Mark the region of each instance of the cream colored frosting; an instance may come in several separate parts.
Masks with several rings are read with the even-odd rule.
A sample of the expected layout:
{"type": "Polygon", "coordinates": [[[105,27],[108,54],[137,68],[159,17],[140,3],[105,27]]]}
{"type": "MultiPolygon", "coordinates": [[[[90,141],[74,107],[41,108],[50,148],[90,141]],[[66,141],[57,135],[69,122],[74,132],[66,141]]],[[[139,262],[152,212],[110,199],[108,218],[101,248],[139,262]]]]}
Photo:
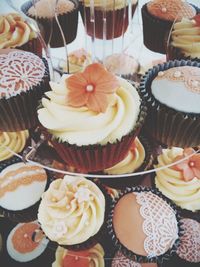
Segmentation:
{"type": "Polygon", "coordinates": [[[26,129],[25,131],[13,132],[0,132],[0,161],[2,161],[8,159],[13,156],[13,154],[11,151],[12,151],[16,153],[20,153],[23,149],[29,136],[29,133],[26,129]],[[12,150],[10,151],[8,150],[12,150]],[[9,149],[6,149],[7,148],[9,149]]]}
{"type": "Polygon", "coordinates": [[[104,170],[105,173],[110,174],[120,174],[131,173],[138,169],[142,164],[144,162],[145,156],[145,151],[143,146],[137,137],[135,140],[135,146],[134,150],[130,150],[125,158],[114,166],[110,168],[104,170]]]}
{"type": "Polygon", "coordinates": [[[60,83],[50,82],[50,84],[52,91],[47,92],[46,95],[49,99],[43,97],[42,102],[43,108],[38,110],[38,116],[39,120],[44,127],[46,127],[52,135],[64,142],[65,141],[71,144],[82,145],[99,144],[103,145],[109,142],[113,143],[120,139],[124,136],[131,132],[135,125],[137,120],[140,108],[140,98],[135,88],[124,79],[118,78],[120,85],[115,94],[114,99],[107,109],[105,113],[98,113],[91,111],[86,107],[75,108],[73,107],[67,106],[66,102],[67,94],[67,90],[65,80],[68,77],[64,74],[60,83]]]}
{"type": "MultiPolygon", "coordinates": [[[[94,2],[94,7],[97,8],[101,9],[103,8],[107,10],[112,10],[121,9],[127,6],[128,4],[128,2],[123,0],[93,0],[95,1],[87,0],[83,0],[80,2],[83,2],[86,7],[90,7],[92,2],[93,4],[94,2]]],[[[131,1],[132,5],[136,5],[138,1],[139,0],[133,0],[131,1]]]]}
{"type": "Polygon", "coordinates": [[[190,20],[185,18],[180,22],[175,23],[172,33],[172,46],[173,46],[180,49],[182,53],[186,56],[189,56],[194,58],[196,57],[200,57],[200,25],[196,25],[198,24],[194,21],[196,20],[190,20]]]}
{"type": "MultiPolygon", "coordinates": [[[[182,175],[180,171],[175,170],[171,167],[168,167],[162,170],[156,171],[155,183],[157,188],[165,195],[179,206],[182,208],[187,209],[193,211],[200,210],[200,180],[196,178],[192,180],[187,182],[182,179],[182,175]]],[[[154,167],[162,167],[166,165],[171,164],[177,156],[183,154],[183,149],[181,148],[174,147],[171,149],[163,149],[162,154],[158,156],[158,164],[154,167]]]]}
{"type": "Polygon", "coordinates": [[[100,189],[92,182],[83,177],[66,176],[62,179],[58,179],[52,182],[48,190],[43,195],[38,214],[38,220],[44,232],[49,239],[56,242],[61,245],[72,245],[81,243],[87,240],[98,232],[104,222],[105,202],[104,196],[100,189]]]}
{"type": "MultiPolygon", "coordinates": [[[[87,259],[88,257],[88,265],[85,267],[103,267],[105,266],[104,257],[104,252],[103,247],[99,244],[97,244],[91,248],[87,250],[85,250],[82,252],[86,252],[88,254],[87,259]]],[[[73,266],[68,266],[71,267],[78,267],[78,256],[79,252],[76,252],[70,251],[59,246],[58,247],[56,251],[55,260],[53,264],[52,263],[52,267],[63,267],[63,260],[65,257],[65,256],[69,255],[72,257],[76,257],[77,259],[77,264],[73,266]]],[[[81,257],[81,253],[82,251],[80,251],[80,255],[81,257]]],[[[82,257],[84,257],[83,255],[82,257]]]]}
{"type": "Polygon", "coordinates": [[[9,14],[1,16],[0,17],[0,49],[5,48],[14,48],[19,47],[23,45],[29,41],[35,38],[38,38],[36,34],[24,20],[20,15],[13,13],[9,13],[9,14]]]}
{"type": "Polygon", "coordinates": [[[57,13],[59,15],[61,15],[70,12],[75,8],[75,4],[71,1],[67,0],[58,0],[57,7],[56,4],[57,0],[40,0],[35,3],[35,7],[34,5],[29,8],[28,13],[29,15],[41,18],[51,18],[55,16],[55,9],[57,13]]]}

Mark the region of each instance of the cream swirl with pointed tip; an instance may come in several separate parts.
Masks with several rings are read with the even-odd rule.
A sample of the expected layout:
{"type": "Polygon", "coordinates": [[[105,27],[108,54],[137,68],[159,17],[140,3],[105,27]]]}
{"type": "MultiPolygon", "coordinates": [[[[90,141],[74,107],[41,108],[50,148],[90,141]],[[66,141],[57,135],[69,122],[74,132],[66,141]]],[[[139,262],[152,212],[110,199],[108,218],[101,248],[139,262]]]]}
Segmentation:
{"type": "Polygon", "coordinates": [[[113,97],[105,113],[100,113],[94,112],[85,107],[75,108],[67,105],[67,89],[65,80],[68,77],[64,74],[60,83],[50,82],[51,89],[53,90],[46,93],[47,98],[43,98],[42,101],[43,108],[38,110],[38,117],[41,124],[55,137],[63,142],[67,142],[70,144],[76,144],[77,146],[99,144],[104,145],[109,142],[114,143],[132,131],[137,121],[140,109],[140,98],[135,88],[128,82],[124,79],[118,78],[120,85],[113,97]]]}
{"type": "MultiPolygon", "coordinates": [[[[182,175],[181,171],[174,170],[172,167],[165,167],[167,168],[157,171],[156,172],[155,183],[157,188],[166,196],[173,201],[179,206],[184,209],[195,211],[200,210],[200,180],[196,178],[192,180],[187,182],[182,179],[182,175]]],[[[173,163],[176,157],[183,154],[183,149],[181,148],[174,147],[170,149],[163,149],[162,154],[158,156],[158,164],[154,167],[162,167],[169,164],[173,163]]]]}
{"type": "Polygon", "coordinates": [[[15,152],[16,153],[20,153],[23,149],[29,136],[29,133],[26,129],[25,131],[13,132],[0,132],[0,161],[2,161],[8,159],[13,156],[13,153],[11,151],[15,152]],[[7,148],[9,149],[6,149],[7,148]]]}
{"type": "Polygon", "coordinates": [[[145,151],[143,146],[137,137],[135,140],[135,145],[134,149],[130,150],[125,158],[114,166],[110,168],[104,170],[105,173],[110,174],[116,175],[120,174],[131,173],[138,169],[142,164],[144,162],[145,156],[145,151]]]}
{"type": "MultiPolygon", "coordinates": [[[[52,267],[61,267],[66,266],[62,264],[65,257],[78,257],[79,253],[80,255],[80,259],[87,257],[88,263],[87,261],[88,265],[85,267],[104,267],[105,265],[104,256],[104,252],[103,247],[99,244],[97,244],[89,249],[83,251],[83,253],[87,254],[87,256],[82,255],[82,251],[77,252],[71,251],[70,251],[59,246],[58,247],[56,251],[55,260],[53,264],[52,263],[52,267]]],[[[69,266],[70,267],[78,267],[79,262],[77,260],[77,265],[69,266]]]]}
{"type": "Polygon", "coordinates": [[[200,25],[199,25],[194,21],[196,20],[191,20],[184,18],[183,18],[181,22],[178,22],[174,24],[174,26],[171,39],[172,39],[172,46],[173,46],[179,49],[185,56],[189,56],[193,58],[198,57],[200,57],[200,25]]]}
{"type": "Polygon", "coordinates": [[[69,245],[80,244],[96,234],[100,229],[104,221],[105,205],[105,197],[99,188],[92,182],[83,177],[66,176],[62,179],[58,179],[52,182],[48,190],[43,195],[38,214],[38,220],[44,232],[49,239],[56,242],[61,245],[69,245]]]}
{"type": "Polygon", "coordinates": [[[0,49],[10,48],[14,48],[19,47],[25,44],[29,41],[35,38],[38,38],[36,34],[24,20],[20,15],[13,13],[9,13],[9,14],[1,16],[0,17],[0,49]]]}

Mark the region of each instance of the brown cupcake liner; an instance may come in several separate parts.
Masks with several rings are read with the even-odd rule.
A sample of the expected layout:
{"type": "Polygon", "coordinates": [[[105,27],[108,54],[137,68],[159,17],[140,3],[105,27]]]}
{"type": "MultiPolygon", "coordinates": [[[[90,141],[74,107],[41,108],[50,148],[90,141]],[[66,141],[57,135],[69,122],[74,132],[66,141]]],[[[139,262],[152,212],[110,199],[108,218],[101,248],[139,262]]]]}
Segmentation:
{"type": "MultiPolygon", "coordinates": [[[[129,17],[128,12],[129,6],[127,5],[126,7],[119,9],[114,10],[116,9],[111,10],[105,11],[106,22],[105,37],[108,40],[122,36],[126,31],[128,27],[128,22],[129,24],[128,17],[129,17]]],[[[104,37],[103,28],[104,30],[103,25],[104,9],[96,8],[94,8],[94,14],[95,26],[94,24],[91,20],[91,16],[90,7],[83,6],[85,5],[81,1],[80,6],[80,11],[82,18],[83,23],[85,26],[86,31],[89,36],[98,38],[99,39],[103,39],[104,37]]],[[[132,7],[132,17],[134,13],[137,6],[137,4],[133,4],[132,7]]]]}
{"type": "MultiPolygon", "coordinates": [[[[51,19],[45,18],[35,17],[28,14],[28,12],[29,8],[33,5],[32,1],[29,1],[24,3],[21,7],[22,12],[23,12],[29,17],[37,21],[39,27],[42,35],[47,45],[48,44],[50,43],[51,48],[63,47],[64,46],[64,42],[58,25],[56,21],[55,17],[51,19]]],[[[77,34],[78,20],[78,10],[79,2],[76,0],[69,0],[74,3],[74,10],[72,10],[72,11],[62,15],[58,15],[58,20],[62,29],[65,39],[66,44],[68,44],[75,40],[77,34]]]]}
{"type": "Polygon", "coordinates": [[[196,62],[180,60],[182,61],[170,61],[163,64],[160,64],[150,69],[142,79],[140,85],[140,91],[143,97],[147,104],[148,108],[148,113],[145,125],[147,131],[158,143],[163,144],[168,146],[189,147],[194,147],[200,145],[200,118],[199,114],[188,113],[180,112],[166,106],[155,99],[151,92],[151,84],[153,80],[157,75],[159,71],[164,71],[170,68],[182,66],[195,66],[200,68],[200,63],[196,62]]]}
{"type": "Polygon", "coordinates": [[[170,44],[167,48],[167,58],[168,62],[170,60],[182,60],[193,61],[200,62],[200,56],[198,59],[197,57],[193,58],[189,56],[186,56],[181,50],[181,49],[174,47],[171,45],[170,44]]]}
{"type": "Polygon", "coordinates": [[[154,263],[163,264],[163,262],[170,259],[175,253],[177,249],[180,242],[180,237],[182,236],[183,232],[180,214],[178,209],[176,205],[175,205],[159,191],[157,189],[149,188],[141,186],[136,186],[138,187],[134,187],[126,188],[125,190],[120,193],[119,197],[112,201],[110,212],[107,223],[108,234],[110,235],[113,243],[116,249],[116,250],[120,250],[123,254],[123,255],[132,260],[137,262],[144,263],[154,263]],[[151,192],[155,194],[167,202],[174,211],[176,216],[179,233],[179,236],[172,247],[172,248],[162,255],[152,257],[148,257],[140,255],[131,251],[122,244],[119,240],[115,234],[113,224],[112,222],[114,214],[114,210],[115,206],[120,199],[122,197],[126,194],[133,192],[151,192]]]}
{"type": "Polygon", "coordinates": [[[19,47],[16,47],[16,49],[18,49],[26,51],[31,52],[39,56],[40,57],[42,57],[42,45],[38,37],[36,38],[35,38],[31,40],[25,44],[19,47]]]}
{"type": "MultiPolygon", "coordinates": [[[[9,219],[14,222],[29,222],[33,221],[37,219],[37,215],[39,206],[41,200],[39,200],[39,201],[30,207],[19,211],[14,211],[8,210],[0,206],[0,215],[4,216],[4,217],[9,219]]],[[[7,167],[13,164],[18,163],[23,161],[21,159],[17,157],[13,157],[12,159],[0,163],[0,172],[7,167]]],[[[47,175],[47,182],[45,191],[48,188],[50,183],[53,179],[53,175],[48,171],[46,171],[47,175]]],[[[15,205],[14,202],[13,200],[13,205],[15,205]]]]}
{"type": "Polygon", "coordinates": [[[0,131],[7,131],[12,132],[24,130],[36,127],[39,123],[37,116],[37,110],[38,102],[46,91],[50,90],[49,83],[49,74],[47,62],[44,58],[43,60],[46,68],[45,73],[43,79],[40,84],[35,86],[31,89],[18,95],[8,98],[9,99],[4,98],[0,99],[0,131]]]}
{"type": "MultiPolygon", "coordinates": [[[[120,189],[125,189],[126,187],[130,187],[134,186],[139,185],[141,184],[145,177],[144,175],[140,175],[125,177],[115,177],[115,175],[113,175],[113,178],[104,178],[100,179],[102,184],[104,184],[111,187],[111,188],[120,189]]],[[[145,157],[144,161],[140,167],[136,170],[133,172],[138,172],[148,170],[152,164],[152,147],[144,136],[139,136],[139,139],[144,147],[145,151],[145,157]]]]}
{"type": "Polygon", "coordinates": [[[146,107],[143,100],[141,101],[140,110],[137,121],[134,128],[130,133],[125,136],[120,140],[118,140],[114,143],[109,143],[105,145],[94,145],[82,146],[72,145],[66,142],[61,143],[58,139],[56,139],[45,129],[43,129],[43,133],[56,150],[58,154],[67,165],[74,167],[77,171],[85,173],[91,172],[95,172],[103,170],[112,166],[124,159],[134,140],[137,135],[138,135],[143,124],[146,116],[146,107]]]}

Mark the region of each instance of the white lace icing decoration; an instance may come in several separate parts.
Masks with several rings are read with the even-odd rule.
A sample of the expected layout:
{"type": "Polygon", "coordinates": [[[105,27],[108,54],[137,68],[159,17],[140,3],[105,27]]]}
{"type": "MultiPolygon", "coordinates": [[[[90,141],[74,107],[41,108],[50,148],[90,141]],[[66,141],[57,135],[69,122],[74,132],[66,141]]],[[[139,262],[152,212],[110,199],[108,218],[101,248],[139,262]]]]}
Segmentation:
{"type": "Polygon", "coordinates": [[[115,254],[115,255],[114,259],[113,259],[111,267],[141,267],[141,264],[131,260],[127,258],[119,251],[115,254]]]}
{"type": "Polygon", "coordinates": [[[190,219],[182,219],[183,226],[184,230],[184,233],[182,237],[181,236],[181,241],[180,245],[177,250],[177,255],[181,258],[189,262],[197,263],[200,262],[200,223],[197,222],[197,221],[190,219]]]}
{"type": "Polygon", "coordinates": [[[144,248],[149,258],[161,255],[163,254],[174,245],[175,242],[178,237],[178,228],[177,221],[174,210],[162,199],[158,196],[150,192],[143,192],[137,193],[133,192],[136,196],[136,200],[139,205],[141,205],[140,210],[141,215],[144,219],[143,226],[143,230],[146,236],[147,236],[144,242],[144,248]]]}
{"type": "Polygon", "coordinates": [[[32,53],[21,51],[15,51],[7,54],[0,55],[0,98],[4,97],[7,98],[14,96],[23,92],[29,90],[34,86],[38,85],[42,80],[45,73],[45,66],[42,60],[37,56],[32,53]]]}

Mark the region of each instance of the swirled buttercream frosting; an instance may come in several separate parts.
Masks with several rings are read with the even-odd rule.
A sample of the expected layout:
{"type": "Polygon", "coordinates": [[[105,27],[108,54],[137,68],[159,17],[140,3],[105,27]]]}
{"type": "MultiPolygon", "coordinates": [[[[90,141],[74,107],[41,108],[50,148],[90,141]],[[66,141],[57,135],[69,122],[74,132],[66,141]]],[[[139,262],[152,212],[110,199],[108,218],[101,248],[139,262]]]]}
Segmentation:
{"type": "Polygon", "coordinates": [[[178,48],[183,55],[193,57],[191,58],[200,57],[200,24],[194,19],[189,20],[189,19],[184,18],[179,22],[175,23],[173,29],[171,37],[171,45],[174,47],[178,48]]]}
{"type": "Polygon", "coordinates": [[[29,15],[40,18],[53,18],[55,15],[55,11],[59,15],[65,14],[74,10],[75,6],[75,5],[72,1],[66,0],[43,0],[39,0],[33,5],[29,8],[28,13],[29,15]]]}
{"type": "Polygon", "coordinates": [[[183,17],[187,18],[191,18],[196,15],[196,11],[195,8],[185,1],[179,0],[154,0],[149,2],[148,1],[147,6],[148,12],[152,15],[158,18],[169,21],[179,20],[183,18],[183,17]]]}
{"type": "Polygon", "coordinates": [[[120,174],[131,173],[133,172],[141,166],[144,161],[145,157],[145,151],[143,146],[137,137],[134,142],[132,147],[128,153],[128,154],[122,161],[118,163],[114,166],[108,169],[105,169],[104,172],[108,174],[120,174]]]}
{"type": "Polygon", "coordinates": [[[83,177],[66,176],[62,179],[58,179],[52,182],[48,190],[43,195],[38,214],[38,219],[44,232],[49,239],[56,242],[61,245],[72,245],[81,243],[93,236],[99,231],[104,221],[105,203],[105,197],[99,188],[92,182],[83,177]]]}
{"type": "Polygon", "coordinates": [[[19,47],[25,44],[29,41],[35,38],[37,38],[37,35],[26,22],[19,14],[11,13],[8,14],[0,16],[0,49],[4,48],[14,48],[19,47]]]}
{"type": "Polygon", "coordinates": [[[53,264],[52,263],[52,267],[103,267],[105,266],[104,259],[104,252],[103,248],[100,244],[96,244],[96,245],[90,248],[90,249],[79,251],[71,251],[58,246],[55,257],[56,258],[53,264]]]}
{"type": "MultiPolygon", "coordinates": [[[[200,179],[196,177],[195,172],[193,178],[189,179],[190,173],[194,169],[191,169],[190,165],[197,165],[195,159],[191,158],[191,160],[185,160],[183,167],[187,170],[186,174],[180,167],[179,171],[176,167],[170,166],[172,167],[167,167],[161,170],[156,171],[155,183],[157,188],[166,196],[173,201],[179,206],[184,209],[195,211],[200,210],[200,179]]],[[[172,163],[175,162],[177,157],[184,157],[184,150],[181,148],[174,147],[170,149],[163,149],[162,154],[158,156],[158,164],[154,167],[163,167],[172,163]]],[[[199,170],[199,167],[196,168],[199,170]]]]}
{"type": "Polygon", "coordinates": [[[32,89],[35,86],[41,83],[42,80],[45,73],[45,66],[42,60],[37,56],[32,53],[18,50],[13,50],[15,51],[10,50],[9,54],[0,54],[0,98],[9,98],[32,89]]]}
{"type": "MultiPolygon", "coordinates": [[[[89,84],[86,86],[87,94],[85,93],[85,89],[80,88],[80,93],[77,87],[73,88],[73,100],[76,105],[72,106],[67,103],[70,90],[67,86],[67,81],[71,76],[64,75],[61,80],[60,83],[50,82],[50,84],[52,91],[46,93],[47,98],[43,98],[42,101],[43,108],[38,110],[38,117],[41,124],[56,138],[63,142],[67,142],[70,144],[75,144],[79,146],[98,144],[102,145],[115,142],[131,132],[136,124],[140,109],[140,98],[135,88],[128,82],[125,79],[119,78],[114,82],[118,84],[115,92],[108,95],[104,85],[101,85],[103,77],[99,76],[97,83],[99,92],[94,91],[94,96],[93,101],[89,101],[88,97],[89,91],[94,90],[93,85],[89,84]],[[79,101],[76,100],[78,96],[81,102],[84,96],[83,100],[93,107],[98,108],[104,108],[103,112],[98,112],[85,105],[79,107],[79,101]],[[105,97],[102,101],[102,96],[105,97]],[[107,104],[105,109],[105,103],[107,104]]],[[[108,79],[105,84],[110,84],[108,79]]],[[[95,78],[100,74],[92,76],[95,78]]],[[[93,67],[90,64],[87,68],[93,67]]],[[[101,69],[100,72],[106,71],[101,69]]],[[[82,81],[83,79],[77,79],[82,81]]]]}
{"type": "Polygon", "coordinates": [[[29,133],[26,129],[25,131],[13,132],[0,132],[0,161],[2,161],[8,159],[13,156],[13,153],[11,152],[19,153],[22,151],[25,146],[27,140],[29,136],[29,133]]]}

